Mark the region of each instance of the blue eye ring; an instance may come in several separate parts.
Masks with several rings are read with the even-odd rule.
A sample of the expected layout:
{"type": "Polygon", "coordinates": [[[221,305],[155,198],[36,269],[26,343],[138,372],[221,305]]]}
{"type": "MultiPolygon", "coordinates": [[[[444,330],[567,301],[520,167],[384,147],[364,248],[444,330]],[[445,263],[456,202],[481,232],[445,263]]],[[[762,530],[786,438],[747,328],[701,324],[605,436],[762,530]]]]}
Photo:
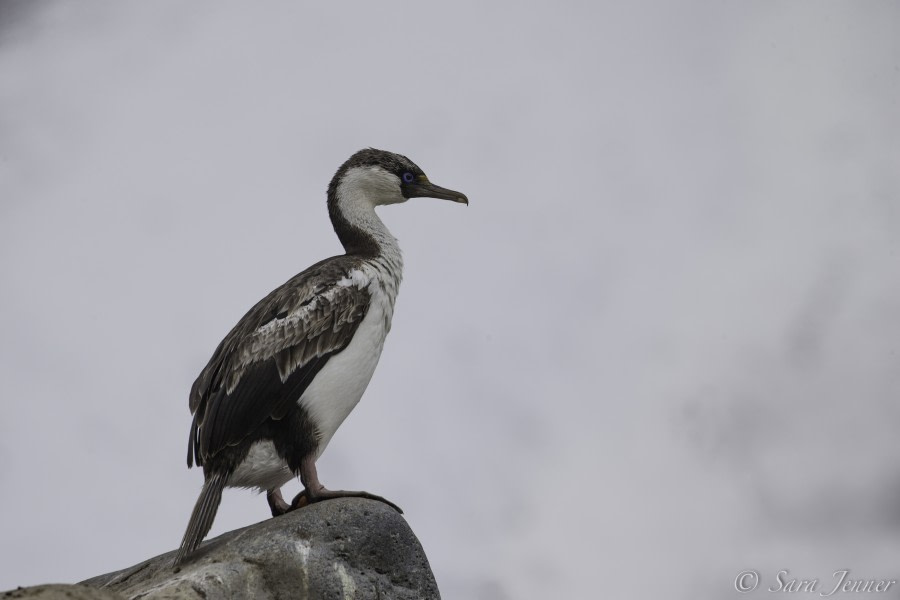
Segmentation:
{"type": "Polygon", "coordinates": [[[402,181],[407,184],[412,183],[415,179],[415,177],[413,173],[409,172],[404,172],[402,175],[402,181]]]}

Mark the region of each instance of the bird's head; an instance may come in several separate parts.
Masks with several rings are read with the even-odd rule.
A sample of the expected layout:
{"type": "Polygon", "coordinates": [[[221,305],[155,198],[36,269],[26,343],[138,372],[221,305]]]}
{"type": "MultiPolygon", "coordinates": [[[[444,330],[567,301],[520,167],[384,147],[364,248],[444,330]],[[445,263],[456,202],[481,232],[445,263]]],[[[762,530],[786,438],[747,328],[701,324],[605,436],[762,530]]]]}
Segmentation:
{"type": "Polygon", "coordinates": [[[401,203],[411,198],[426,197],[450,200],[455,202],[468,204],[468,199],[464,194],[432,184],[420,167],[404,156],[391,152],[371,148],[357,151],[338,169],[329,186],[328,192],[329,204],[338,203],[366,203],[373,206],[401,203]]]}

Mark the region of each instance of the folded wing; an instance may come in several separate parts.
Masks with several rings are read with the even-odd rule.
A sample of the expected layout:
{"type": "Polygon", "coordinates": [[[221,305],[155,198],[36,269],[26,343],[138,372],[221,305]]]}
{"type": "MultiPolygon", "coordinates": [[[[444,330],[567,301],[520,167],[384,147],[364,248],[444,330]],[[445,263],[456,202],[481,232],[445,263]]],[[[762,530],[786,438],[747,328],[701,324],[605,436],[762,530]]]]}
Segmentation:
{"type": "Polygon", "coordinates": [[[346,348],[367,312],[369,297],[365,277],[316,277],[311,268],[272,292],[249,311],[224,339],[192,387],[189,405],[194,415],[188,451],[188,464],[201,466],[223,448],[240,443],[269,419],[280,420],[298,400],[314,377],[330,357],[346,348]]]}

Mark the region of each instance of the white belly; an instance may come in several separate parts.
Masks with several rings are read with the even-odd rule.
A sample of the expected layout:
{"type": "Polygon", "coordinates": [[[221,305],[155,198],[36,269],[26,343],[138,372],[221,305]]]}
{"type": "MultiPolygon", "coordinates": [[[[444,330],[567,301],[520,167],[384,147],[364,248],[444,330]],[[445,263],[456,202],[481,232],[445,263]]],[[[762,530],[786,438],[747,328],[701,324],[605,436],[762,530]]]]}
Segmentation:
{"type": "MultiPolygon", "coordinates": [[[[379,285],[372,285],[368,288],[372,294],[369,308],[348,346],[341,352],[331,357],[323,368],[319,371],[298,401],[298,405],[307,412],[316,430],[318,443],[316,458],[320,456],[336,431],[359,401],[371,379],[380,357],[393,313],[393,298],[396,292],[396,285],[392,288],[393,294],[387,295],[379,285]]],[[[294,477],[284,460],[278,456],[272,441],[256,441],[251,447],[246,458],[228,479],[227,486],[232,487],[257,488],[263,491],[279,488],[294,477]]]]}
{"type": "Polygon", "coordinates": [[[370,381],[380,357],[389,324],[385,314],[385,307],[379,298],[373,298],[372,304],[348,346],[341,352],[331,357],[312,382],[298,401],[299,405],[307,411],[318,434],[317,458],[321,454],[338,428],[359,401],[370,381]]]}
{"type": "Polygon", "coordinates": [[[292,479],[294,475],[288,467],[285,461],[277,454],[273,442],[266,440],[256,442],[252,444],[247,456],[229,477],[227,484],[230,487],[257,488],[261,491],[277,489],[292,479]]]}

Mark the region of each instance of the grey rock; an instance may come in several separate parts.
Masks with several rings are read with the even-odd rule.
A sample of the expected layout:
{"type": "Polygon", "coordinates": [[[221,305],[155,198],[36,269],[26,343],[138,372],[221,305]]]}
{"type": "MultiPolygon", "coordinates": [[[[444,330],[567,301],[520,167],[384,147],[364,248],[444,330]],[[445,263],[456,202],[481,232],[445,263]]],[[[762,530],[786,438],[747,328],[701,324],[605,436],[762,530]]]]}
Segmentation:
{"type": "Polygon", "coordinates": [[[24,587],[0,593],[0,600],[26,599],[31,600],[124,600],[123,596],[111,591],[98,589],[80,584],[47,584],[38,586],[24,587]]]}
{"type": "MultiPolygon", "coordinates": [[[[97,594],[68,597],[101,600],[117,598],[156,600],[161,599],[356,599],[439,599],[440,595],[424,551],[403,517],[381,502],[355,498],[341,498],[318,503],[243,529],[233,531],[206,542],[178,570],[172,567],[175,551],[158,556],[127,569],[88,579],[79,586],[66,586],[83,590],[88,585],[97,594]]],[[[24,598],[63,598],[67,596],[20,596],[24,598]]],[[[22,593],[38,588],[25,588],[22,593]]]]}

